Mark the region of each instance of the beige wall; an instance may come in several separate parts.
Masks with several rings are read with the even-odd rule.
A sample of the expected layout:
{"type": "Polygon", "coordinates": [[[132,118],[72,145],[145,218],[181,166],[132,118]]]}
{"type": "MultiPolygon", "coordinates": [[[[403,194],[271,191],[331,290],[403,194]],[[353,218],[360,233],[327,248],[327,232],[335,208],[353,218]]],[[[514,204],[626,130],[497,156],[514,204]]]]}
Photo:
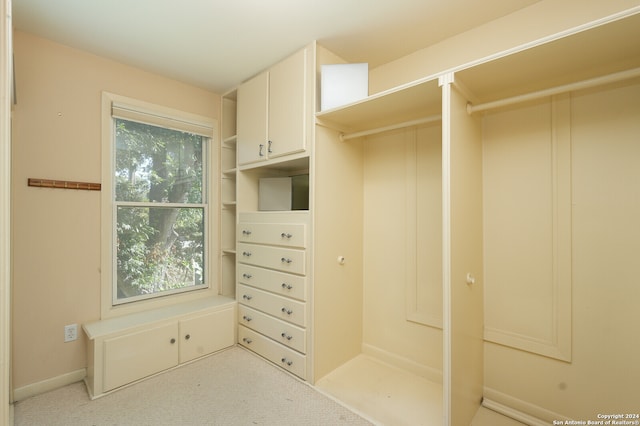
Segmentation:
{"type": "Polygon", "coordinates": [[[101,182],[101,92],[106,91],[212,118],[219,118],[219,96],[210,92],[45,40],[22,32],[16,32],[14,44],[18,103],[14,110],[13,133],[13,316],[13,389],[82,370],[86,365],[85,341],[82,331],[79,341],[63,343],[63,328],[65,324],[82,323],[98,319],[100,315],[100,193],[96,191],[78,191],[32,188],[27,186],[27,178],[46,178],[76,181],[101,182]]]}

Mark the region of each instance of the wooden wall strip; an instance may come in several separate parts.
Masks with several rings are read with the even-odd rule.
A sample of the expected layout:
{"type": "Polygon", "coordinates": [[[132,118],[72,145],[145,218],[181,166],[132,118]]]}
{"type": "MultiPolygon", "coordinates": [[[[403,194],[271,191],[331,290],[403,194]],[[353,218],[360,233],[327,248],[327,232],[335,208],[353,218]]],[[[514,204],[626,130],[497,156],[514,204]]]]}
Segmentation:
{"type": "Polygon", "coordinates": [[[80,182],[59,180],[28,178],[28,186],[49,188],[64,189],[88,190],[92,190],[101,191],[101,184],[99,183],[80,182]]]}

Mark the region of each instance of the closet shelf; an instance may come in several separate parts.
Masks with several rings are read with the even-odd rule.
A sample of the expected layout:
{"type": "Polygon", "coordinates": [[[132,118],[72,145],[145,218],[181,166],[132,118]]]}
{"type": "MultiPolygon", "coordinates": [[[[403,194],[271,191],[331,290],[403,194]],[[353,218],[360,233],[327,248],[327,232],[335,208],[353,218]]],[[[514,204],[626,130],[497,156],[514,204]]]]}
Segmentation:
{"type": "Polygon", "coordinates": [[[355,133],[383,128],[429,117],[440,114],[442,105],[441,92],[438,82],[437,76],[431,76],[399,87],[372,95],[362,100],[340,107],[316,113],[316,122],[321,125],[339,130],[345,133],[355,133]]]}
{"type": "Polygon", "coordinates": [[[603,78],[640,67],[640,12],[623,19],[610,18],[611,22],[602,22],[594,27],[577,29],[570,35],[548,40],[531,46],[524,46],[519,51],[499,57],[490,58],[481,63],[465,67],[455,72],[455,81],[462,84],[473,96],[471,100],[475,105],[484,104],[541,92],[558,89],[567,89],[576,90],[571,85],[581,82],[603,78]]]}

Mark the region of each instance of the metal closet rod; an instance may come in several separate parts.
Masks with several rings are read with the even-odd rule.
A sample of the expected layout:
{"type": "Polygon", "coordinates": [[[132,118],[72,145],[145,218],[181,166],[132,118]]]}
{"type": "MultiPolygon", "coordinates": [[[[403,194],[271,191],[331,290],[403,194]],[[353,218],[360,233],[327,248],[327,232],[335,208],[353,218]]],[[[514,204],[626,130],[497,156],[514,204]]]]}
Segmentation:
{"type": "Polygon", "coordinates": [[[603,76],[555,87],[526,94],[503,99],[476,105],[469,103],[467,105],[467,112],[470,114],[515,104],[577,90],[585,89],[611,83],[622,81],[640,76],[640,67],[603,76]]]}
{"type": "Polygon", "coordinates": [[[345,134],[346,133],[340,133],[340,140],[343,141],[360,137],[381,133],[388,131],[395,130],[408,127],[439,121],[443,118],[440,114],[427,117],[423,118],[404,122],[382,127],[372,129],[363,131],[345,134]]]}

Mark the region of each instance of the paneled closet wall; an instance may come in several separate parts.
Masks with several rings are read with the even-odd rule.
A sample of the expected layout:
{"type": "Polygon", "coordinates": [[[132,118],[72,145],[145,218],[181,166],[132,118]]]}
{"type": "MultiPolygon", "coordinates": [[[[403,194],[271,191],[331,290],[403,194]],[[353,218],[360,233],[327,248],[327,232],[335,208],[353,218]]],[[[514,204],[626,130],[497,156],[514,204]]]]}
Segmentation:
{"type": "Polygon", "coordinates": [[[375,354],[383,359],[392,358],[421,375],[437,382],[442,382],[442,164],[441,124],[436,123],[369,136],[364,140],[364,298],[363,345],[365,352],[375,354]]]}
{"type": "Polygon", "coordinates": [[[485,355],[485,397],[547,421],[554,419],[593,419],[604,410],[623,412],[638,404],[637,380],[640,370],[634,354],[640,349],[632,337],[637,331],[637,305],[640,301],[640,291],[634,271],[640,249],[640,138],[640,80],[604,85],[489,113],[483,119],[484,149],[485,355]]]}

